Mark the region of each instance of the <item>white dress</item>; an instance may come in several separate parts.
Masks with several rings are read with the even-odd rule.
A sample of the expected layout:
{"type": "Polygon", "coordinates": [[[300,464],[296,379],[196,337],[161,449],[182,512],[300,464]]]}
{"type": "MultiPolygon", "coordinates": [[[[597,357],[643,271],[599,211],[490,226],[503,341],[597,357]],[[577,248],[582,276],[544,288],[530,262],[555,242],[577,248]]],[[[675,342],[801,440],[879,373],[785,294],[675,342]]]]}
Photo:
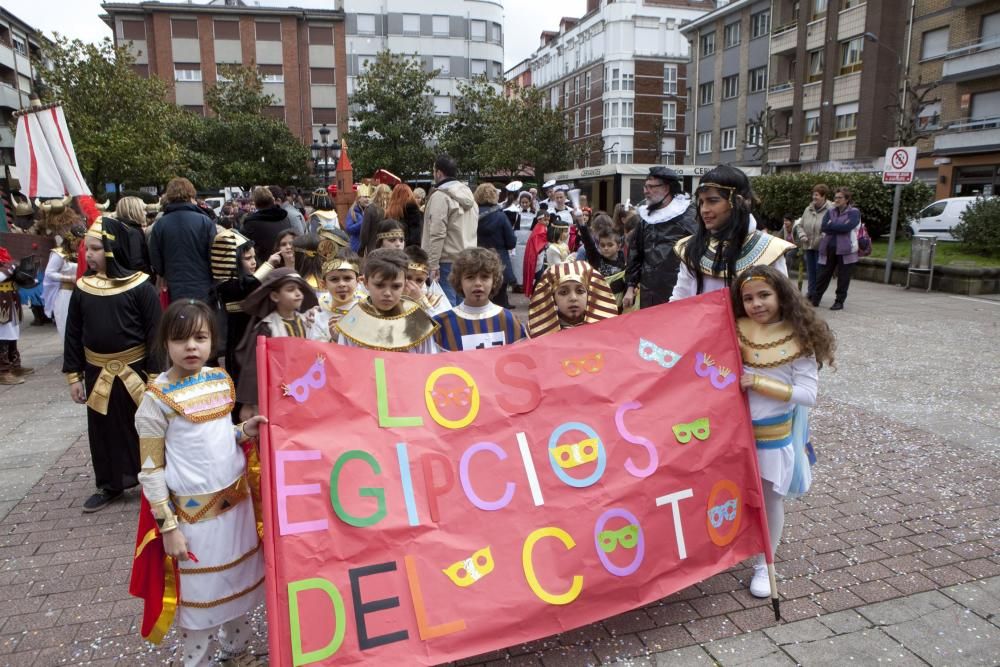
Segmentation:
{"type": "Polygon", "coordinates": [[[61,250],[52,250],[50,254],[43,278],[43,295],[44,309],[46,316],[54,318],[59,336],[64,336],[66,322],[72,289],[68,289],[63,286],[67,283],[71,286],[75,283],[76,277],[77,263],[67,259],[61,250]]]}
{"type": "MultiPolygon", "coordinates": [[[[136,423],[143,460],[139,480],[150,503],[163,500],[167,495],[186,496],[214,493],[228,488],[245,473],[246,459],[236,440],[229,414],[234,404],[234,391],[228,375],[221,369],[204,367],[198,375],[171,384],[166,373],[159,374],[145,394],[136,414],[136,423]],[[165,438],[164,466],[147,454],[147,442],[165,438]]],[[[195,630],[210,629],[248,613],[263,601],[263,554],[257,531],[253,502],[247,497],[219,515],[192,523],[178,519],[179,527],[187,541],[188,550],[198,559],[180,562],[180,598],[175,619],[179,627],[195,630]],[[199,573],[195,570],[228,565],[219,572],[199,573]]],[[[193,514],[196,508],[187,507],[188,513],[193,514]]]]}

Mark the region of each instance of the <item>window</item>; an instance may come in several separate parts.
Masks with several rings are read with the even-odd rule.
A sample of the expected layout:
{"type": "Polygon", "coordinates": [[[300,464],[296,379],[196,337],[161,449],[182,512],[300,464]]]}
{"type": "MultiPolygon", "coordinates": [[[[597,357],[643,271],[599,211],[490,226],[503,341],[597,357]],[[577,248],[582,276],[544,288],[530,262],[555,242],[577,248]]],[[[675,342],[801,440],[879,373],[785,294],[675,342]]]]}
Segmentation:
{"type": "Polygon", "coordinates": [[[723,99],[729,99],[737,97],[739,94],[739,75],[737,74],[723,78],[723,99]]]}
{"type": "Polygon", "coordinates": [[[403,14],[402,19],[402,30],[404,35],[420,35],[420,16],[417,14],[403,14]]]}
{"type": "Polygon", "coordinates": [[[565,82],[563,87],[564,93],[564,107],[570,106],[571,96],[571,85],[569,81],[565,82]]]}
{"type": "Polygon", "coordinates": [[[662,124],[664,131],[676,131],[677,111],[677,104],[674,102],[664,102],[662,106],[662,124]]]}
{"type": "Polygon", "coordinates": [[[574,115],[574,121],[573,125],[574,129],[574,138],[581,138],[580,125],[580,121],[581,119],[580,114],[580,110],[576,108],[574,115]]]}
{"type": "Polygon", "coordinates": [[[751,93],[760,92],[766,90],[767,86],[767,68],[766,66],[753,69],[748,72],[749,81],[748,84],[748,92],[751,93]]]}
{"type": "Polygon", "coordinates": [[[813,82],[818,81],[822,79],[824,67],[824,49],[821,48],[808,53],[809,68],[807,82],[813,82]]]}
{"type": "Polygon", "coordinates": [[[842,6],[842,10],[846,10],[859,5],[867,1],[868,0],[843,0],[842,6]]]}
{"type": "Polygon", "coordinates": [[[702,105],[712,104],[714,100],[714,82],[707,82],[699,86],[699,103],[702,105]]]}
{"type": "Polygon", "coordinates": [[[487,64],[485,60],[480,60],[472,59],[470,66],[470,76],[474,77],[483,75],[484,77],[486,74],[487,64]]]}
{"type": "Polygon", "coordinates": [[[360,35],[375,35],[375,15],[365,14],[357,14],[357,33],[360,35]]]}
{"type": "Polygon", "coordinates": [[[933,217],[942,216],[947,206],[947,202],[937,202],[922,210],[919,215],[920,218],[933,217]]]}
{"type": "Polygon", "coordinates": [[[820,110],[805,111],[805,132],[804,141],[810,142],[818,140],[820,129],[820,110]]]}
{"type": "Polygon", "coordinates": [[[578,75],[574,80],[574,104],[580,104],[580,78],[578,75]]]}
{"type": "Polygon", "coordinates": [[[620,124],[619,113],[619,102],[610,102],[610,109],[609,128],[618,128],[620,124]]]}
{"type": "Polygon", "coordinates": [[[736,146],[736,127],[724,128],[721,132],[721,150],[724,151],[735,150],[736,146]]]}
{"type": "Polygon", "coordinates": [[[862,65],[863,37],[860,36],[840,44],[841,60],[840,75],[861,71],[862,65]]]}
{"type": "Polygon", "coordinates": [[[613,67],[611,70],[612,75],[611,78],[611,91],[618,91],[620,88],[620,73],[621,71],[619,67],[613,67]]]}
{"type": "Polygon", "coordinates": [[[202,74],[199,63],[194,63],[190,64],[174,63],[174,80],[179,81],[198,82],[202,81],[202,74]]]}
{"type": "Polygon", "coordinates": [[[924,60],[934,58],[942,55],[948,51],[949,30],[948,26],[940,29],[924,32],[922,38],[921,59],[924,60]]]}
{"type": "Polygon", "coordinates": [[[470,23],[470,39],[474,41],[486,42],[486,22],[481,20],[472,20],[470,23]]]}
{"type": "MultiPolygon", "coordinates": [[[[322,26],[310,26],[308,36],[310,45],[334,45],[334,32],[332,27],[322,26]]],[[[238,27],[236,37],[239,38],[238,27]]]]}
{"type": "Polygon", "coordinates": [[[610,88],[609,89],[610,81],[610,70],[609,66],[604,68],[603,89],[604,92],[608,92],[610,88]]]}
{"type": "Polygon", "coordinates": [[[262,113],[266,117],[283,122],[285,119],[285,106],[269,106],[264,108],[262,113]]]}
{"type": "Polygon", "coordinates": [[[739,45],[740,41],[740,21],[735,21],[724,26],[724,48],[730,48],[739,45]]]}
{"type": "Polygon", "coordinates": [[[758,146],[762,145],[763,139],[763,129],[761,125],[754,123],[748,123],[746,126],[746,146],[758,146]]]}
{"type": "Polygon", "coordinates": [[[15,37],[12,38],[13,49],[15,52],[23,56],[27,57],[28,53],[27,46],[25,42],[15,37]]]}
{"type": "Polygon", "coordinates": [[[213,30],[215,39],[220,40],[240,40],[239,22],[230,20],[213,20],[213,30]]]}
{"type": "MultiPolygon", "coordinates": [[[[145,31],[145,22],[141,20],[123,20],[121,21],[123,39],[127,41],[130,40],[143,40],[146,38],[145,31]]],[[[216,37],[221,38],[217,32],[216,37]]],[[[238,40],[238,31],[237,38],[238,40]]]]}
{"type": "Polygon", "coordinates": [[[852,137],[856,135],[857,127],[857,121],[858,103],[851,103],[837,106],[835,110],[835,138],[841,138],[852,137]]]}
{"type": "MultiPolygon", "coordinates": [[[[274,65],[262,64],[258,66],[258,70],[262,76],[263,82],[266,83],[283,83],[284,81],[282,65],[274,65]]],[[[282,119],[284,113],[282,110],[282,119]]]]}
{"type": "Polygon", "coordinates": [[[768,10],[751,15],[751,38],[753,39],[768,35],[770,31],[770,11],[768,10]]]}
{"type": "Polygon", "coordinates": [[[815,20],[824,16],[827,10],[828,0],[811,0],[811,20],[815,20]]]}
{"type": "Polygon", "coordinates": [[[609,111],[610,107],[610,103],[605,102],[603,108],[603,129],[609,129],[610,125],[610,116],[609,111]]]}
{"type": "Polygon", "coordinates": [[[941,101],[934,102],[936,103],[926,105],[919,110],[917,122],[917,126],[919,130],[935,129],[940,127],[941,101]]]}
{"type": "Polygon", "coordinates": [[[446,56],[434,56],[432,60],[432,69],[439,70],[439,76],[450,76],[450,57],[446,56]]]}
{"type": "Polygon", "coordinates": [[[663,95],[676,95],[678,91],[678,86],[677,82],[678,70],[677,66],[673,64],[665,64],[663,71],[663,95]]]}
{"type": "Polygon", "coordinates": [[[450,20],[448,16],[442,16],[436,15],[432,17],[432,32],[434,36],[450,36],[450,20]]]}
{"type": "Polygon", "coordinates": [[[585,118],[584,122],[585,126],[585,135],[591,134],[591,110],[588,106],[585,111],[585,118]]]}
{"type": "Polygon", "coordinates": [[[634,90],[635,86],[635,75],[631,73],[622,73],[622,90],[634,90]]]}
{"type": "Polygon", "coordinates": [[[706,154],[711,153],[712,147],[712,131],[698,133],[697,140],[697,149],[699,154],[706,154]]]}
{"type": "Polygon", "coordinates": [[[630,128],[634,126],[634,102],[621,102],[621,115],[622,113],[621,127],[626,127],[630,128]]]}
{"type": "Polygon", "coordinates": [[[713,32],[701,36],[700,41],[700,50],[702,56],[708,56],[714,54],[715,50],[715,33],[713,32]]]}
{"type": "Polygon", "coordinates": [[[490,41],[496,44],[502,44],[502,29],[500,23],[491,23],[490,28],[490,41]]]}
{"type": "Polygon", "coordinates": [[[183,19],[175,18],[170,21],[171,27],[171,36],[174,38],[187,38],[198,39],[198,28],[196,19],[183,19]]]}
{"type": "Polygon", "coordinates": [[[585,88],[584,99],[589,100],[591,96],[591,92],[592,78],[591,72],[587,72],[585,78],[585,88]]]}
{"type": "Polygon", "coordinates": [[[451,98],[447,96],[434,96],[433,100],[435,113],[440,115],[451,113],[451,98]]]}
{"type": "MultiPolygon", "coordinates": [[[[263,22],[259,21],[255,23],[255,33],[257,41],[272,41],[281,42],[281,25],[277,22],[263,22]]],[[[282,108],[282,119],[284,113],[282,108]]]]}
{"type": "Polygon", "coordinates": [[[332,125],[336,125],[337,121],[336,108],[312,108],[312,124],[317,125],[325,124],[332,125]]]}
{"type": "Polygon", "coordinates": [[[311,84],[316,85],[335,85],[335,68],[320,68],[314,67],[310,69],[311,84]]]}

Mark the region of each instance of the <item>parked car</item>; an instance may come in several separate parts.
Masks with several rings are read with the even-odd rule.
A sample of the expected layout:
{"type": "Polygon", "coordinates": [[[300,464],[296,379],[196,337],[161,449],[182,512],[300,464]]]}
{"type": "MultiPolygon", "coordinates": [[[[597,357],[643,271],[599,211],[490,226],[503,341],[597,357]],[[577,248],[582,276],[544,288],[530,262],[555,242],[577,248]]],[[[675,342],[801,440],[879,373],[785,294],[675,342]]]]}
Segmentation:
{"type": "Polygon", "coordinates": [[[962,212],[978,198],[969,196],[949,198],[936,201],[919,212],[917,218],[913,223],[914,233],[933,235],[942,241],[956,241],[952,234],[952,228],[960,222],[962,212]]]}

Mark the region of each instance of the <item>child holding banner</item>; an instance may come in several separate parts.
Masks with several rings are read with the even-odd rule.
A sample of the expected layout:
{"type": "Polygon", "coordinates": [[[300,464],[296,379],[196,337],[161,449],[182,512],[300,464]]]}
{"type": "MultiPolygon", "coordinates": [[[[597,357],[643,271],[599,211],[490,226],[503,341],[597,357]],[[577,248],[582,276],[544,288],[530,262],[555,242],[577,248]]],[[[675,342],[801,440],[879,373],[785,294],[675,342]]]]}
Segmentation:
{"type": "Polygon", "coordinates": [[[158,644],[175,619],[182,635],[182,661],[185,666],[209,664],[217,639],[224,661],[244,655],[251,633],[247,615],[262,601],[263,559],[247,471],[257,467],[251,439],[256,437],[265,418],[258,415],[234,427],[229,419],[235,399],[232,381],[224,370],[205,366],[212,354],[217,332],[213,310],[200,301],[184,299],[171,304],[160,321],[158,345],[169,357],[172,366],[150,383],[135,416],[142,466],[138,477],[143,489],[136,557],[129,592],[146,600],[141,631],[145,638],[158,644]]]}
{"type": "Polygon", "coordinates": [[[513,312],[494,303],[490,300],[503,285],[503,265],[497,253],[491,249],[475,247],[463,250],[456,258],[449,279],[457,294],[463,298],[463,302],[453,309],[438,315],[434,319],[441,327],[435,335],[436,344],[444,350],[455,351],[490,348],[514,343],[527,337],[524,327],[513,312]]]}
{"type": "Polygon", "coordinates": [[[541,277],[534,287],[529,306],[529,333],[532,338],[569,328],[600,321],[618,315],[616,302],[609,286],[601,274],[585,261],[578,260],[550,266],[541,277]]]}
{"type": "Polygon", "coordinates": [[[366,255],[362,269],[369,297],[358,303],[334,325],[339,344],[378,350],[432,354],[438,352],[433,338],[438,326],[417,302],[403,296],[409,259],[401,249],[379,248],[366,255]]]}
{"type": "MultiPolygon", "coordinates": [[[[833,364],[834,338],[827,323],[815,317],[814,311],[787,277],[771,266],[755,266],[743,273],[732,287],[732,299],[744,368],[740,385],[747,393],[757,446],[757,452],[772,550],[775,554],[782,533],[784,522],[784,497],[796,497],[806,492],[812,482],[805,451],[808,438],[808,408],[815,404],[818,381],[818,369],[825,363],[833,364]]],[[[757,555],[749,591],[754,597],[764,598],[771,597],[769,577],[763,555],[757,555]]]]}

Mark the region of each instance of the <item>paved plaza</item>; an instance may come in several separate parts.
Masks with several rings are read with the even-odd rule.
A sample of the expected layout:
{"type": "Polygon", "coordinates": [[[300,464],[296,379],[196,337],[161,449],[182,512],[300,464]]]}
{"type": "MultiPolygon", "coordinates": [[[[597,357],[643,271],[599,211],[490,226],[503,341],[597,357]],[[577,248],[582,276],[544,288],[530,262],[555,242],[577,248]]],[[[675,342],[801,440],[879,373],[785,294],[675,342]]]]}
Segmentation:
{"type": "MultiPolygon", "coordinates": [[[[789,504],[785,536],[777,554],[782,621],[776,624],[769,604],[747,594],[749,567],[741,565],[651,605],[577,630],[466,660],[458,664],[581,665],[615,663],[638,665],[1000,665],[1000,531],[998,527],[1000,440],[1000,300],[920,292],[855,281],[844,312],[821,311],[838,335],[837,369],[820,373],[820,403],[813,413],[813,440],[819,457],[810,494],[789,504]]],[[[170,663],[173,634],[158,648],[143,643],[136,630],[142,604],[127,594],[138,502],[136,493],[96,514],[83,515],[79,507],[92,490],[84,409],[71,403],[60,371],[60,351],[54,330],[26,326],[20,346],[26,363],[38,369],[25,385],[0,388],[0,648],[0,665],[149,665],[170,663]]],[[[263,615],[258,612],[256,650],[266,651],[263,615]]]]}

